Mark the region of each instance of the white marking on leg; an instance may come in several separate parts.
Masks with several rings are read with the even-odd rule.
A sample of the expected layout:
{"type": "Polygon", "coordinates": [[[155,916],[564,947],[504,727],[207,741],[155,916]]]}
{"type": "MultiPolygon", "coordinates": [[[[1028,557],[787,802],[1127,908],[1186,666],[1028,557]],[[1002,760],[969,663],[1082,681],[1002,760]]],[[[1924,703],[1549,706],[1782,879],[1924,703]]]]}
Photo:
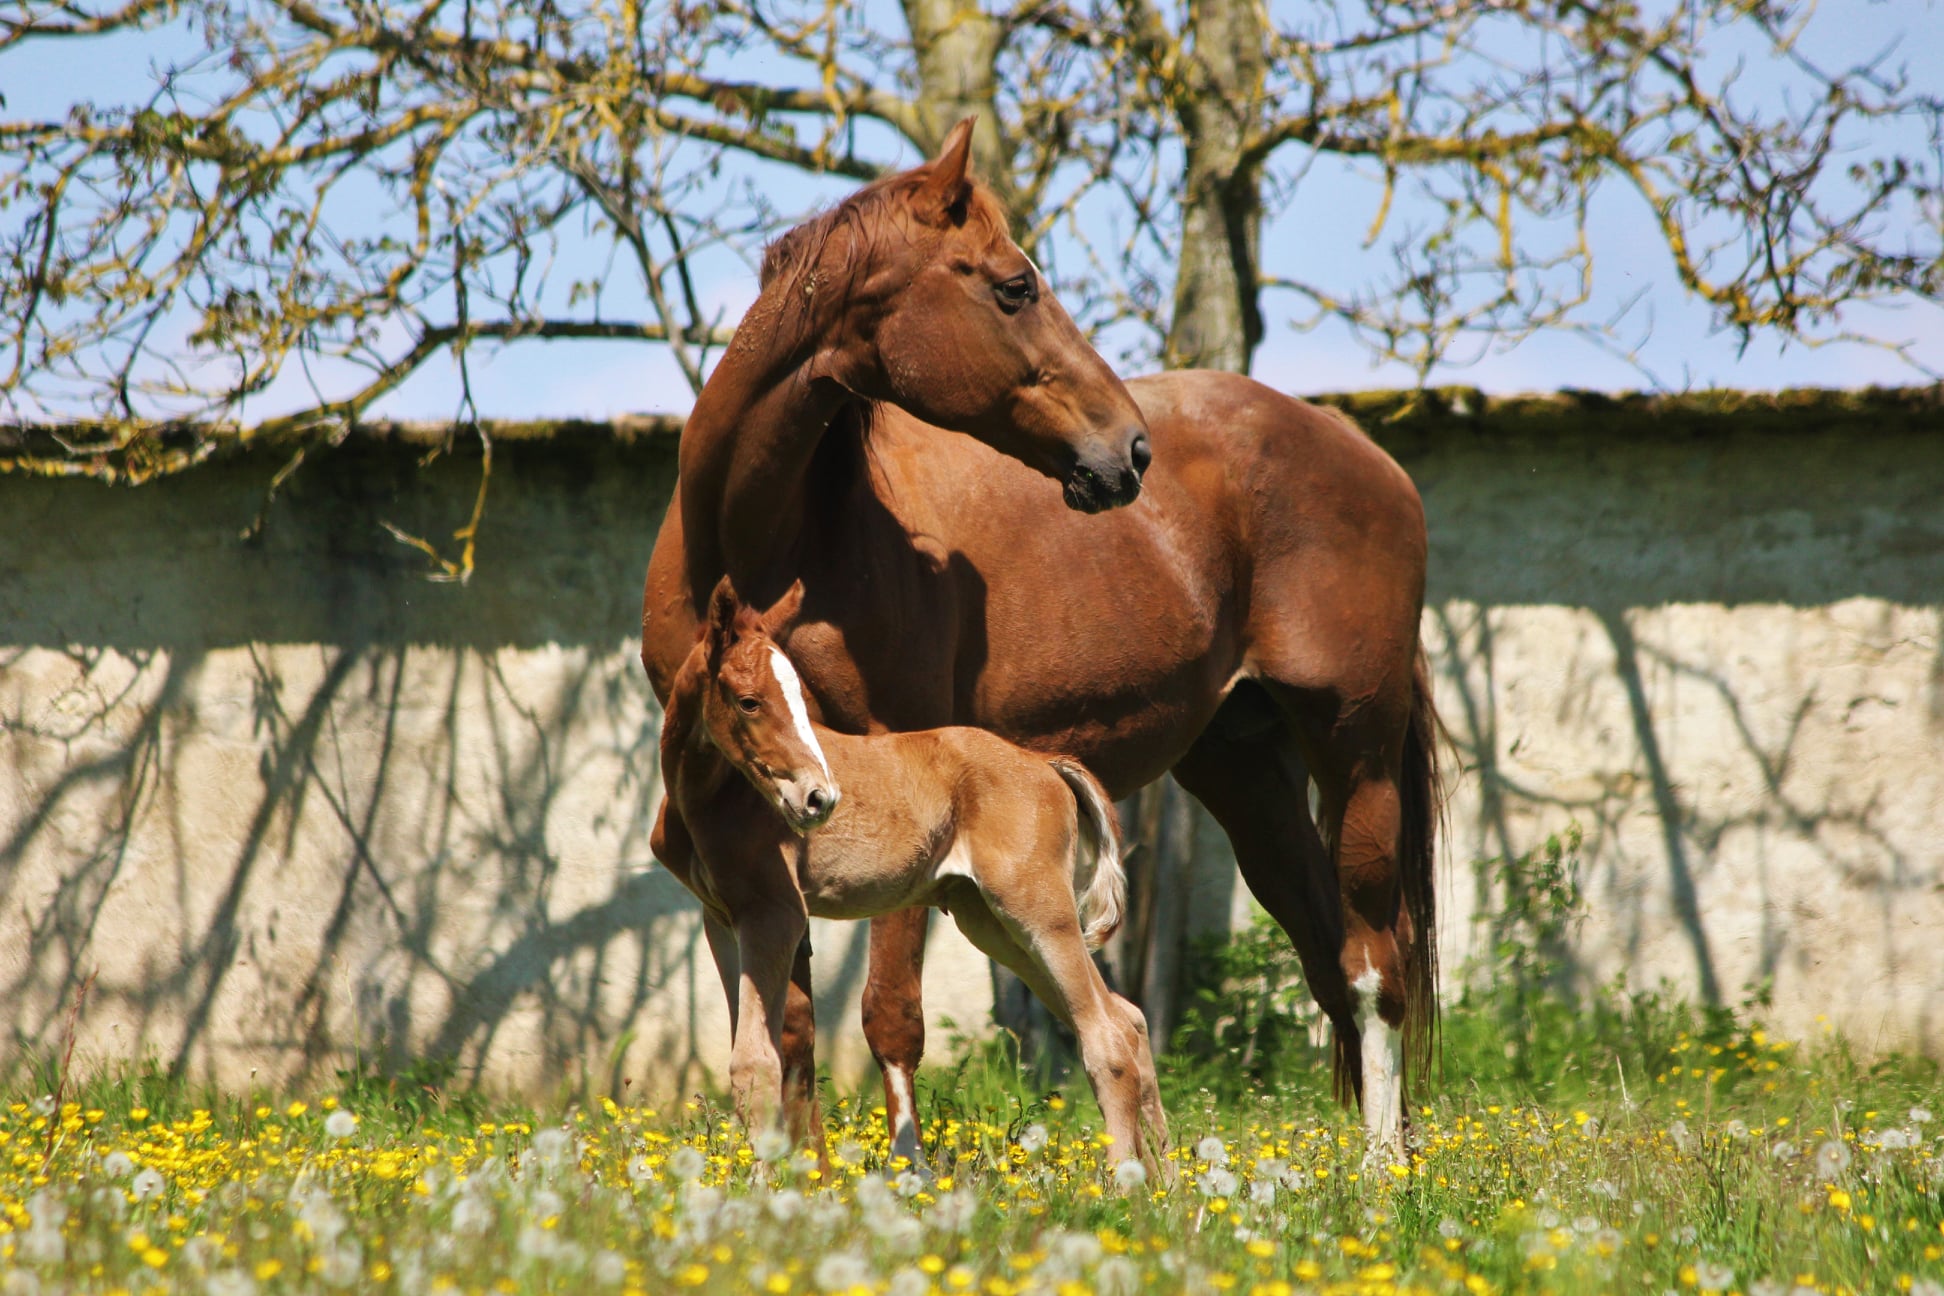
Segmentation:
{"type": "Polygon", "coordinates": [[[892,1130],[892,1158],[904,1157],[915,1170],[923,1165],[923,1157],[915,1125],[915,1097],[910,1078],[902,1067],[895,1065],[886,1065],[885,1070],[889,1100],[889,1118],[892,1130]]]}
{"type": "Polygon", "coordinates": [[[1402,1032],[1383,1020],[1377,1008],[1382,976],[1369,964],[1352,985],[1357,994],[1363,1082],[1363,1113],[1367,1136],[1366,1159],[1374,1159],[1380,1154],[1401,1160],[1404,1151],[1402,1141],[1402,1032]]]}
{"type": "Polygon", "coordinates": [[[832,781],[830,770],[809,718],[803,686],[794,666],[780,648],[772,647],[770,651],[772,670],[783,694],[795,731],[812,753],[827,783],[832,781]]]}

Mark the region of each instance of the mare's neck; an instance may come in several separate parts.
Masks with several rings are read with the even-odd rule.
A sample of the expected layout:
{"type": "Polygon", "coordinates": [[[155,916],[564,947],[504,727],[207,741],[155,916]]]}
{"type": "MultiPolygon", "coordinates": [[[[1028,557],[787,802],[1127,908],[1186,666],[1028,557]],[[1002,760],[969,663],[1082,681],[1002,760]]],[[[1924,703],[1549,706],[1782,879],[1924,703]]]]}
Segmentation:
{"type": "Polygon", "coordinates": [[[698,608],[723,573],[758,602],[777,595],[792,576],[789,565],[806,519],[808,468],[830,422],[851,396],[835,378],[834,352],[818,344],[816,324],[804,318],[808,303],[792,299],[787,274],[765,291],[742,321],[731,345],[700,394],[684,430],[680,447],[681,513],[690,592],[698,608]]]}

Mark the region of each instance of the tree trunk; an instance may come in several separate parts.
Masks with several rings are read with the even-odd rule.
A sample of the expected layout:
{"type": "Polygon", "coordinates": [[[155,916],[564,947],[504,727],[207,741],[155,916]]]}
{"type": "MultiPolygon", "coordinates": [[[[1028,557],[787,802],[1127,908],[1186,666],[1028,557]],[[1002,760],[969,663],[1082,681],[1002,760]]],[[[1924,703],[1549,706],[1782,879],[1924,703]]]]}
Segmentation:
{"type": "Polygon", "coordinates": [[[1176,102],[1186,144],[1182,205],[1182,229],[1173,315],[1163,357],[1170,368],[1214,368],[1246,373],[1264,331],[1257,292],[1261,211],[1260,169],[1248,152],[1263,115],[1266,62],[1262,11],[1253,0],[1196,0],[1190,8],[1182,91],[1176,102]]]}
{"type": "Polygon", "coordinates": [[[972,143],[972,170],[976,177],[991,186],[1012,214],[1016,235],[1030,214],[1017,210],[1017,190],[1011,170],[1013,152],[997,108],[997,57],[1005,29],[997,18],[954,0],[902,0],[918,66],[919,82],[916,104],[918,142],[928,157],[935,153],[952,127],[967,116],[977,116],[972,143]]]}

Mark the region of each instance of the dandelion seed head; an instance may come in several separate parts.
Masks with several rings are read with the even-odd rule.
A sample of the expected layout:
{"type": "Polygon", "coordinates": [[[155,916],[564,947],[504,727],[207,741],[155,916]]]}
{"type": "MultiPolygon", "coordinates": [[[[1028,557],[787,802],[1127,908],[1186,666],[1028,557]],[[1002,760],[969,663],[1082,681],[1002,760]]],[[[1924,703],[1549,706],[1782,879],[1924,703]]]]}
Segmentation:
{"type": "Polygon", "coordinates": [[[358,1125],[358,1118],[348,1111],[341,1108],[330,1113],[324,1123],[325,1133],[334,1140],[342,1140],[350,1137],[356,1132],[358,1125]]]}
{"type": "Polygon", "coordinates": [[[1933,1120],[1933,1116],[1929,1109],[1922,1106],[1914,1106],[1908,1110],[1908,1118],[1912,1124],[1920,1125],[1927,1124],[1933,1120]]]}
{"type": "Polygon", "coordinates": [[[1818,1147],[1816,1155],[1816,1175],[1823,1180],[1832,1180],[1841,1174],[1851,1163],[1853,1154],[1845,1143],[1835,1140],[1827,1140],[1818,1147]]]}
{"type": "Polygon", "coordinates": [[[166,1180],[162,1174],[151,1166],[136,1172],[130,1183],[130,1190],[138,1201],[145,1201],[162,1193],[166,1187],[166,1180]]]}
{"type": "Polygon", "coordinates": [[[813,1276],[816,1286],[827,1292],[846,1292],[855,1287],[873,1285],[874,1274],[868,1260],[855,1252],[834,1252],[825,1255],[817,1263],[813,1276]]]}
{"type": "Polygon", "coordinates": [[[531,1150],[533,1156],[544,1166],[559,1167],[568,1163],[573,1154],[573,1139],[566,1130],[558,1128],[547,1128],[536,1132],[532,1139],[531,1150]]]}
{"type": "Polygon", "coordinates": [[[1019,1136],[1018,1145],[1027,1155],[1035,1155],[1044,1148],[1048,1140],[1048,1131],[1044,1125],[1036,1123],[1027,1127],[1019,1136]]]}
{"type": "Polygon", "coordinates": [[[612,1250],[602,1249],[594,1255],[590,1268],[591,1276],[599,1283],[606,1286],[619,1286],[626,1278],[626,1261],[620,1254],[612,1250]]]}
{"type": "Polygon", "coordinates": [[[772,1127],[758,1132],[751,1140],[752,1151],[757,1160],[766,1163],[778,1162],[787,1157],[792,1149],[792,1140],[782,1130],[772,1127]]]}
{"type": "Polygon", "coordinates": [[[702,1153],[693,1147],[685,1145],[672,1153],[666,1163],[670,1173],[680,1180],[691,1181],[700,1177],[706,1167],[706,1161],[702,1153]]]}
{"type": "Polygon", "coordinates": [[[1098,1296],[1134,1296],[1141,1290],[1141,1274],[1135,1263],[1125,1256],[1115,1255],[1103,1260],[1094,1274],[1094,1289],[1098,1296]]]}
{"type": "Polygon", "coordinates": [[[1456,1239],[1462,1236],[1464,1231],[1463,1225],[1455,1218],[1448,1216],[1440,1219],[1437,1228],[1439,1234],[1446,1239],[1456,1239]]]}
{"type": "Polygon", "coordinates": [[[627,1166],[627,1174],[632,1183],[638,1186],[654,1178],[654,1172],[645,1155],[637,1154],[630,1159],[627,1166]]]}
{"type": "Polygon", "coordinates": [[[1103,1245],[1094,1234],[1062,1229],[1047,1242],[1048,1250],[1077,1271],[1098,1262],[1104,1253],[1103,1245]]]}
{"type": "Polygon", "coordinates": [[[355,1239],[343,1238],[320,1254],[319,1276],[327,1286],[340,1289],[351,1287],[362,1277],[362,1249],[355,1239]]]}
{"type": "Polygon", "coordinates": [[[124,1152],[118,1149],[109,1152],[101,1161],[101,1170],[107,1176],[118,1179],[126,1176],[134,1170],[135,1162],[124,1152]]]}
{"type": "Polygon", "coordinates": [[[1249,1188],[1249,1199],[1251,1203],[1260,1206],[1268,1206],[1274,1204],[1277,1188],[1273,1179],[1256,1179],[1251,1182],[1249,1188]]]}
{"type": "Polygon", "coordinates": [[[1195,1152],[1198,1159],[1212,1166],[1226,1166],[1229,1160],[1229,1154],[1222,1139],[1214,1135],[1209,1135],[1200,1140],[1196,1145],[1195,1152]]]}
{"type": "Polygon", "coordinates": [[[1695,1264],[1695,1273],[1698,1286],[1703,1290],[1722,1291],[1726,1290],[1734,1283],[1734,1272],[1732,1268],[1714,1261],[1702,1260],[1695,1264]]]}
{"type": "Polygon", "coordinates": [[[1211,1198],[1232,1196],[1237,1186],[1237,1179],[1233,1173],[1217,1165],[1198,1177],[1198,1186],[1203,1195],[1211,1198]]]}
{"type": "Polygon", "coordinates": [[[763,1205],[772,1219],[779,1223],[787,1223],[797,1218],[802,1214],[805,1203],[803,1196],[794,1189],[785,1189],[768,1195],[764,1200],[763,1205]]]}
{"type": "Polygon", "coordinates": [[[894,1274],[887,1289],[887,1296],[926,1296],[931,1286],[929,1277],[919,1268],[908,1266],[894,1274]]]}
{"type": "Polygon", "coordinates": [[[476,1236],[484,1233],[491,1227],[494,1217],[494,1208],[478,1194],[468,1193],[460,1196],[453,1208],[451,1222],[452,1232],[464,1236],[476,1236]]]}
{"type": "Polygon", "coordinates": [[[257,1286],[254,1280],[248,1273],[232,1268],[212,1273],[206,1278],[204,1288],[205,1296],[256,1296],[257,1286]]]}
{"type": "Polygon", "coordinates": [[[971,1225],[977,1214],[977,1199],[967,1190],[956,1188],[941,1195],[929,1212],[929,1218],[935,1226],[950,1232],[959,1233],[966,1231],[971,1225]]]}
{"type": "Polygon", "coordinates": [[[1123,1191],[1130,1191],[1143,1185],[1147,1181],[1148,1175],[1145,1164],[1136,1158],[1126,1158],[1117,1163],[1113,1170],[1113,1179],[1117,1188],[1123,1191]]]}

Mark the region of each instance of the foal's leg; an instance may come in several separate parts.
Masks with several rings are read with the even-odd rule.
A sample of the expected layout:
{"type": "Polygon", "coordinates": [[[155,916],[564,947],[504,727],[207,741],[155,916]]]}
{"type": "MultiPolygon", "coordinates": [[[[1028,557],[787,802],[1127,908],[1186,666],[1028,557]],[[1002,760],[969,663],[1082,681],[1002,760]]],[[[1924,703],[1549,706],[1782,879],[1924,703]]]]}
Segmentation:
{"type": "Polygon", "coordinates": [[[820,1165],[825,1163],[825,1146],[820,1104],[816,1093],[814,1004],[811,977],[811,943],[806,935],[798,944],[791,971],[781,1039],[785,1115],[789,1134],[800,1145],[807,1145],[816,1152],[820,1165]]]}
{"type": "Polygon", "coordinates": [[[862,1023],[866,1039],[882,1071],[892,1158],[903,1157],[920,1173],[929,1174],[918,1127],[913,1080],[923,1055],[925,1029],[922,1001],[922,970],[930,910],[918,906],[872,918],[866,983],[862,997],[862,1023]]]}
{"type": "Polygon", "coordinates": [[[1116,1158],[1141,1157],[1156,1161],[1168,1144],[1166,1120],[1159,1102],[1144,1025],[1137,1010],[1107,989],[1085,946],[1071,892],[1060,886],[1064,879],[1055,871],[1020,869],[1017,876],[991,879],[980,870],[982,899],[953,897],[953,916],[968,939],[983,952],[1012,969],[1051,1012],[1076,1033],[1083,1063],[1116,1150],[1116,1158]],[[1152,1142],[1143,1136],[1144,1121],[1152,1142]]]}
{"type": "Polygon", "coordinates": [[[735,927],[740,958],[738,1027],[733,1041],[730,1064],[731,1088],[738,1114],[750,1130],[773,1124],[783,1104],[782,1046],[785,1008],[792,970],[808,923],[800,904],[774,903],[740,912],[735,927]]]}
{"type": "Polygon", "coordinates": [[[737,1029],[739,1006],[740,958],[735,930],[705,908],[703,915],[703,928],[706,941],[727,1001],[732,1040],[737,1029]]]}

